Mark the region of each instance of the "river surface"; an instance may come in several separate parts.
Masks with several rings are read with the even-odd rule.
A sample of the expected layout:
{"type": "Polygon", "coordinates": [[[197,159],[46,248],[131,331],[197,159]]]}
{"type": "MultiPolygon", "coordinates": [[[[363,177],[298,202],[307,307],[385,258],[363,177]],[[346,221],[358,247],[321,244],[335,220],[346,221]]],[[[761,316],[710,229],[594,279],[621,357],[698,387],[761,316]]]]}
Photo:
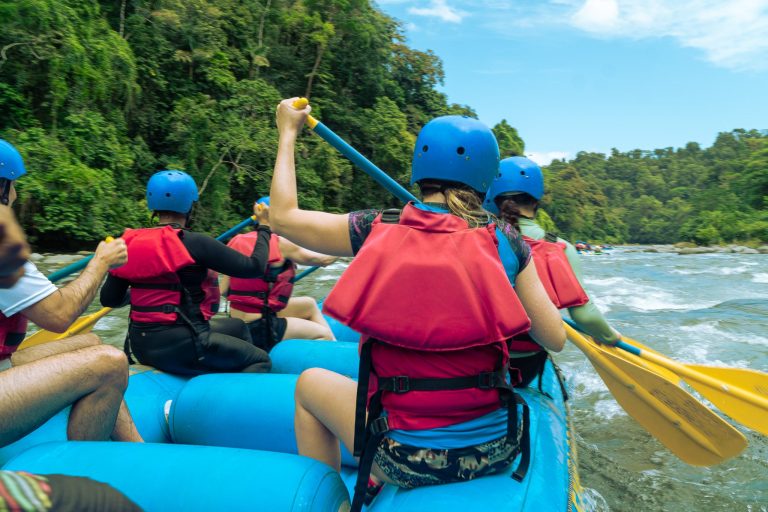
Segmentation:
{"type": "MultiPolygon", "coordinates": [[[[747,368],[768,372],[768,254],[718,254],[684,255],[640,252],[635,248],[618,248],[601,255],[582,255],[582,261],[588,292],[615,328],[680,362],[747,368]]],[[[571,403],[577,435],[581,479],[593,501],[595,510],[630,511],[651,511],[768,512],[768,439],[735,424],[749,440],[749,447],[737,458],[711,468],[692,467],[681,462],[623,412],[582,353],[571,344],[555,358],[567,376],[571,390],[571,403]]],[[[297,293],[321,298],[326,295],[347,264],[338,262],[328,268],[316,272],[297,284],[297,293]]],[[[102,319],[94,329],[106,342],[122,347],[127,325],[127,311],[123,310],[102,319]]],[[[57,264],[46,257],[37,263],[46,273],[62,266],[67,258],[57,257],[57,264]]],[[[88,311],[98,310],[95,304],[88,311]]]]}

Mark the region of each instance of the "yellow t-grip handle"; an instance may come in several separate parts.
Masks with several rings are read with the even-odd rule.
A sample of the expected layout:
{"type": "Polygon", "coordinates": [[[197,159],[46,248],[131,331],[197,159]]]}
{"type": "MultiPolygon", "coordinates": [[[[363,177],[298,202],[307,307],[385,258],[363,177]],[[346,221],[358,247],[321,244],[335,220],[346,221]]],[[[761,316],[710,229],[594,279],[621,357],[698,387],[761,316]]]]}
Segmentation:
{"type": "Polygon", "coordinates": [[[105,238],[105,242],[108,243],[109,243],[115,240],[114,237],[110,236],[108,236],[105,238]]]}
{"type": "MultiPolygon", "coordinates": [[[[309,103],[309,99],[301,97],[293,102],[293,107],[298,110],[303,110],[309,103]]],[[[317,125],[319,121],[311,115],[308,115],[306,122],[310,129],[314,129],[317,125]]]]}

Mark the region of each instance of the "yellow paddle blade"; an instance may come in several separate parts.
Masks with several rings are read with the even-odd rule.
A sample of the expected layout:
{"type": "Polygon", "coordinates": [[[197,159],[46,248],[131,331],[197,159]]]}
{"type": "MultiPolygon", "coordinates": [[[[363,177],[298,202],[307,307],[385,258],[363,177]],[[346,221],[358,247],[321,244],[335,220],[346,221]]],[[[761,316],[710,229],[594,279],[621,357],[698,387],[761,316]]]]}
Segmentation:
{"type": "Polygon", "coordinates": [[[568,338],[585,353],[617,401],[626,412],[673,453],[689,465],[711,466],[722,462],[737,455],[747,447],[747,441],[742,434],[676,384],[655,373],[624,359],[616,354],[614,349],[607,349],[589,341],[567,325],[568,338]]]}
{"type": "Polygon", "coordinates": [[[683,378],[685,382],[710,401],[726,415],[755,431],[768,435],[768,374],[749,369],[715,367],[703,365],[681,364],[645,347],[634,340],[626,340],[643,351],[640,356],[650,365],[663,366],[683,378]]]}
{"type": "Polygon", "coordinates": [[[725,414],[749,428],[768,436],[768,376],[760,372],[745,369],[727,368],[722,368],[694,365],[684,365],[686,369],[711,379],[692,378],[685,375],[686,382],[725,414]]]}
{"type": "Polygon", "coordinates": [[[103,308],[95,313],[81,317],[72,324],[68,330],[63,333],[57,333],[45,330],[41,330],[26,338],[19,346],[19,350],[46,343],[74,336],[80,334],[88,333],[98,321],[112,310],[112,308],[103,308]]]}

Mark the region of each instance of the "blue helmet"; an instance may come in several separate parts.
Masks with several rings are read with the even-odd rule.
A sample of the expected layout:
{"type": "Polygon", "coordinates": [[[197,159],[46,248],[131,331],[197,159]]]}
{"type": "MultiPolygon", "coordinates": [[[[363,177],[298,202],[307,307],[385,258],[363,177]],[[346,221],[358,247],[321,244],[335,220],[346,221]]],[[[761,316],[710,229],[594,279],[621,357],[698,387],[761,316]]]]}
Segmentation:
{"type": "Polygon", "coordinates": [[[501,160],[499,167],[499,174],[493,181],[487,193],[483,206],[489,212],[498,215],[499,211],[495,201],[497,197],[503,194],[512,194],[527,193],[538,201],[544,195],[544,188],[543,175],[540,167],[528,158],[516,156],[501,160]]]}
{"type": "Polygon", "coordinates": [[[148,182],[146,196],[148,208],[153,211],[170,211],[185,214],[189,213],[194,202],[198,200],[198,193],[197,186],[193,178],[185,172],[176,170],[163,170],[154,174],[148,182]]]}
{"type": "Polygon", "coordinates": [[[270,205],[270,197],[268,196],[263,196],[257,200],[255,204],[265,204],[268,208],[270,205]]]}
{"type": "Polygon", "coordinates": [[[22,157],[16,148],[11,144],[4,140],[0,139],[0,178],[2,178],[13,181],[26,174],[26,172],[22,157]]]}
{"type": "Polygon", "coordinates": [[[462,183],[481,193],[485,193],[498,170],[499,158],[498,144],[492,131],[480,121],[466,116],[453,115],[440,117],[432,120],[423,127],[416,141],[412,164],[411,184],[427,179],[462,183]]]}

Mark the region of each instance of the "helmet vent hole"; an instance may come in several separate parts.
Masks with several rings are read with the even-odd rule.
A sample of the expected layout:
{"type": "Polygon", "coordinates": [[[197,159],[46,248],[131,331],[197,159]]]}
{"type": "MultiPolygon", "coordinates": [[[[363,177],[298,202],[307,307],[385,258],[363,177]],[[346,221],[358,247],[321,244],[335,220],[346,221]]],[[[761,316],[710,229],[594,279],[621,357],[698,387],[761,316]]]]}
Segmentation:
{"type": "Polygon", "coordinates": [[[166,192],[165,195],[167,197],[171,197],[171,194],[168,192],[166,192]]]}
{"type": "Polygon", "coordinates": [[[525,176],[526,175],[525,171],[522,171],[521,169],[520,174],[521,176],[525,176]]]}
{"type": "Polygon", "coordinates": [[[465,148],[461,146],[456,149],[457,153],[457,154],[462,155],[465,153],[465,148]]]}
{"type": "Polygon", "coordinates": [[[424,152],[427,152],[429,150],[429,146],[428,145],[424,145],[422,148],[423,153],[424,152]]]}

